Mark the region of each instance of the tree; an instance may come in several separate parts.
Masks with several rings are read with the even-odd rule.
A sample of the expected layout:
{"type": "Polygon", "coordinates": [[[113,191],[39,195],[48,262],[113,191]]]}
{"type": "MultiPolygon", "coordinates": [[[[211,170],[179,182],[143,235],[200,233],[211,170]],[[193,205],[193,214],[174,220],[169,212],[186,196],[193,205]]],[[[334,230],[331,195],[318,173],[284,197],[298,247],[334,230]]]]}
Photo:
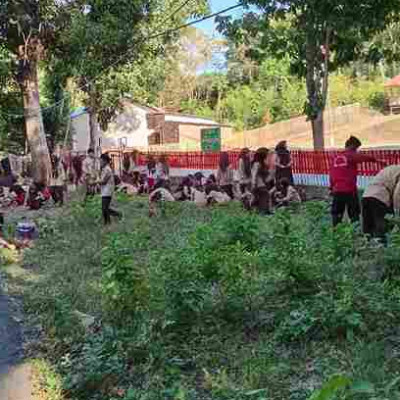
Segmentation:
{"type": "Polygon", "coordinates": [[[386,29],[376,35],[367,43],[366,50],[366,60],[375,64],[381,63],[383,70],[383,75],[385,75],[385,66],[391,77],[400,72],[399,68],[400,64],[400,23],[398,20],[387,25],[386,29]]]}
{"type": "Polygon", "coordinates": [[[166,71],[166,77],[163,90],[159,97],[160,105],[179,110],[181,105],[181,100],[193,100],[196,95],[197,74],[211,59],[211,42],[207,36],[197,29],[193,27],[189,27],[182,31],[179,39],[166,47],[166,61],[165,65],[166,71]]]}
{"type": "Polygon", "coordinates": [[[257,49],[249,52],[254,57],[266,57],[271,54],[278,55],[290,54],[292,59],[292,68],[297,74],[306,78],[307,94],[306,112],[311,121],[315,149],[322,149],[324,145],[324,124],[323,115],[327,100],[329,71],[349,62],[359,54],[362,44],[376,33],[383,30],[388,22],[400,9],[400,3],[396,0],[263,0],[248,0],[246,4],[253,4],[261,8],[263,13],[259,15],[252,13],[245,15],[242,20],[233,22],[225,18],[220,19],[220,30],[234,40],[240,40],[245,43],[257,37],[257,49]],[[271,23],[281,20],[287,25],[283,25],[277,31],[271,23]]]}
{"type": "Polygon", "coordinates": [[[41,104],[45,107],[42,109],[43,121],[47,137],[47,141],[51,151],[53,151],[57,143],[64,143],[66,139],[70,139],[67,132],[70,127],[70,114],[71,96],[64,88],[64,82],[59,75],[46,70],[42,68],[40,71],[41,75],[40,80],[41,104]],[[56,107],[51,106],[55,103],[56,107]]]}
{"type": "Polygon", "coordinates": [[[5,44],[0,44],[0,150],[11,151],[18,153],[24,150],[24,146],[25,140],[24,136],[23,115],[20,115],[20,111],[22,106],[20,91],[13,78],[12,73],[12,57],[5,44]]]}
{"type": "MultiPolygon", "coordinates": [[[[177,10],[177,2],[172,0],[87,0],[83,10],[75,10],[71,16],[72,23],[69,35],[64,37],[63,41],[54,52],[53,63],[62,63],[66,70],[65,75],[77,79],[81,88],[87,93],[86,104],[89,109],[91,146],[94,146],[95,130],[98,122],[104,130],[118,108],[119,99],[129,91],[129,87],[122,87],[119,83],[128,81],[134,86],[133,77],[139,78],[136,72],[144,67],[143,62],[156,63],[156,58],[163,55],[165,51],[165,43],[179,36],[179,32],[165,37],[156,35],[160,32],[180,24],[190,15],[207,12],[207,0],[202,0],[193,8],[182,2],[177,10]],[[132,74],[128,69],[132,67],[132,74]],[[174,8],[176,12],[171,14],[174,8]]],[[[149,72],[144,68],[144,74],[149,72]]]]}
{"type": "Polygon", "coordinates": [[[53,0],[14,0],[5,4],[6,13],[2,13],[1,28],[1,40],[6,46],[15,61],[12,66],[14,76],[19,85],[22,94],[25,122],[25,129],[33,164],[33,173],[36,180],[46,183],[51,175],[51,163],[44,128],[40,104],[39,90],[38,63],[46,57],[46,52],[51,42],[58,36],[58,31],[63,29],[68,18],[69,9],[73,6],[73,2],[57,2],[53,0]]]}

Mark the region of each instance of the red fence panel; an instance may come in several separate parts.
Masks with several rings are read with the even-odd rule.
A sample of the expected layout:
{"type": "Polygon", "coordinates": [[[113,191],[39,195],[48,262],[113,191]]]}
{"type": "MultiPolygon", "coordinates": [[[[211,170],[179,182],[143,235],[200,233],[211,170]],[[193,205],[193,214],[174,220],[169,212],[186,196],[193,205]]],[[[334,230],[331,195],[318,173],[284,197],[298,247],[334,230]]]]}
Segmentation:
{"type": "MultiPolygon", "coordinates": [[[[156,153],[140,153],[137,157],[137,164],[141,166],[146,165],[147,161],[150,156],[156,159],[162,155],[166,156],[169,164],[171,168],[175,168],[195,170],[214,170],[218,169],[220,153],[187,152],[156,153]]],[[[293,173],[298,174],[325,175],[329,173],[330,166],[333,158],[339,151],[311,151],[295,150],[291,152],[293,173]]],[[[400,164],[400,150],[369,150],[362,153],[373,155],[377,160],[381,160],[386,162],[390,165],[400,164]]],[[[362,164],[359,170],[359,174],[363,176],[374,176],[381,170],[382,164],[371,162],[362,164]]],[[[232,151],[228,153],[233,168],[237,169],[240,152],[232,151]]]]}

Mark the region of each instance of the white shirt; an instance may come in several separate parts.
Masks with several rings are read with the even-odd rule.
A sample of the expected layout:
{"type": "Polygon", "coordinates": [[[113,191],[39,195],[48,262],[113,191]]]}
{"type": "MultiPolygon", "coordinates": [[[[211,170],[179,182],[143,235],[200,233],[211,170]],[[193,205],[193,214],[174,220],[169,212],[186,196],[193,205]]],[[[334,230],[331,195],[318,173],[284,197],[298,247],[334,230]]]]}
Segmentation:
{"type": "Polygon", "coordinates": [[[175,200],[175,198],[173,196],[167,189],[163,188],[158,188],[150,194],[149,201],[153,201],[152,200],[156,194],[160,193],[164,201],[169,202],[174,202],[175,200]]]}
{"type": "Polygon", "coordinates": [[[225,203],[231,201],[231,199],[227,193],[216,191],[211,191],[207,197],[217,202],[218,203],[225,203]]]}
{"type": "Polygon", "coordinates": [[[96,179],[97,172],[96,169],[96,159],[88,156],[84,159],[82,166],[83,173],[85,177],[88,176],[90,180],[91,179],[96,179]]]}
{"type": "Polygon", "coordinates": [[[168,178],[168,171],[166,170],[166,166],[162,163],[158,162],[156,165],[156,177],[159,179],[163,180],[167,180],[168,178]]]}
{"type": "Polygon", "coordinates": [[[112,170],[110,166],[108,165],[102,169],[101,174],[101,193],[102,197],[112,197],[115,187],[114,175],[112,170]]]}
{"type": "Polygon", "coordinates": [[[238,172],[239,180],[241,184],[246,184],[251,183],[252,177],[252,172],[250,169],[250,176],[247,176],[245,166],[243,159],[240,159],[239,162],[238,172]]]}
{"type": "Polygon", "coordinates": [[[207,204],[207,200],[206,195],[205,193],[200,191],[196,189],[192,189],[191,196],[191,200],[193,201],[198,205],[203,205],[207,204]]]}

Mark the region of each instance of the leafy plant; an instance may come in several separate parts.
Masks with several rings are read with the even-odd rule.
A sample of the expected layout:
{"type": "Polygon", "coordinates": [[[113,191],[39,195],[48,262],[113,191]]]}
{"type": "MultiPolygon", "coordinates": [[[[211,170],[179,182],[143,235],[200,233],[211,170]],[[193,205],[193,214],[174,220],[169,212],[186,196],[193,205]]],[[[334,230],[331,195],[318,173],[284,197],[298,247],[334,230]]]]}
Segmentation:
{"type": "Polygon", "coordinates": [[[199,398],[220,400],[305,399],[318,388],[313,399],[397,399],[399,362],[396,356],[398,344],[397,322],[400,315],[400,288],[397,271],[399,248],[396,228],[389,234],[388,249],[375,249],[363,238],[356,226],[345,224],[332,231],[328,205],[324,202],[308,203],[294,212],[282,210],[269,217],[248,214],[236,203],[225,207],[199,209],[188,204],[174,204],[162,217],[147,218],[147,200],[119,198],[118,208],[126,215],[123,222],[101,232],[96,199],[84,207],[75,204],[58,218],[40,220],[43,233],[33,249],[24,254],[24,262],[41,266],[32,271],[32,279],[23,283],[26,309],[43,327],[47,340],[41,344],[41,350],[63,381],[64,394],[71,399],[112,399],[159,400],[179,398],[190,400],[199,398]],[[88,330],[79,325],[75,311],[88,314],[97,321],[88,330]],[[370,272],[378,267],[387,270],[383,279],[374,279],[370,272]]]}

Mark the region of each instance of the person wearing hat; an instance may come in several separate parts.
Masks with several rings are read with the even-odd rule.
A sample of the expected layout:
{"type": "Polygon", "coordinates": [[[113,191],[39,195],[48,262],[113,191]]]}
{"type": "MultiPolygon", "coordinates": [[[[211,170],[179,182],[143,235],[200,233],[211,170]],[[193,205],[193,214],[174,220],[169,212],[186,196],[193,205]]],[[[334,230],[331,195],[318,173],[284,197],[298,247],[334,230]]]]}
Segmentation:
{"type": "Polygon", "coordinates": [[[387,164],[383,161],[378,161],[375,157],[359,153],[358,151],[362,144],[358,138],[351,136],[346,142],[344,151],[339,153],[334,158],[330,170],[330,187],[333,198],[331,212],[332,216],[333,226],[336,226],[342,222],[346,209],[351,222],[357,222],[360,217],[361,209],[358,194],[357,183],[358,165],[367,162],[377,162],[387,164]]]}
{"type": "Polygon", "coordinates": [[[363,194],[362,204],[363,230],[365,234],[385,240],[385,215],[393,212],[398,216],[400,212],[400,165],[394,165],[385,168],[374,178],[363,194]]]}
{"type": "Polygon", "coordinates": [[[107,154],[102,154],[100,159],[101,167],[101,179],[100,183],[101,185],[102,207],[102,212],[105,226],[111,224],[111,216],[114,216],[120,218],[123,216],[118,212],[110,208],[112,198],[115,188],[114,174],[110,166],[111,162],[110,156],[107,154]]]}

